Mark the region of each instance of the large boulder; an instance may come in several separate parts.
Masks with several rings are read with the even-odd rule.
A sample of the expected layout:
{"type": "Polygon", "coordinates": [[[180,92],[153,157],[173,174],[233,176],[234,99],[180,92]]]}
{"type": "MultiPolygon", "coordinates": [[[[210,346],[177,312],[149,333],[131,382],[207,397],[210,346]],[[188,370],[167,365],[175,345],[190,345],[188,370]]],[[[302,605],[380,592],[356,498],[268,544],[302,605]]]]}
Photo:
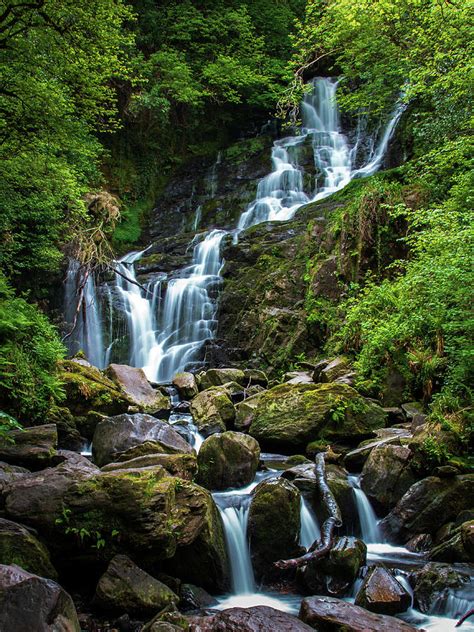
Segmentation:
{"type": "Polygon", "coordinates": [[[43,425],[31,427],[20,430],[14,430],[7,433],[6,437],[0,439],[0,460],[34,469],[40,469],[48,466],[56,455],[56,451],[58,444],[58,438],[57,429],[55,424],[46,424],[43,425]]]}
{"type": "MultiPolygon", "coordinates": [[[[347,453],[344,457],[344,465],[350,472],[357,472],[361,471],[372,450],[385,444],[392,444],[401,445],[400,439],[407,438],[411,436],[409,431],[403,428],[389,428],[378,429],[375,433],[378,439],[364,441],[356,448],[347,453]]],[[[390,420],[390,409],[385,408],[384,410],[388,415],[390,420]]]]}
{"type": "Polygon", "coordinates": [[[235,416],[235,409],[228,391],[225,387],[217,386],[203,391],[196,396],[191,402],[190,409],[194,422],[200,433],[206,437],[214,433],[221,432],[225,432],[227,426],[233,423],[235,416]]]}
{"type": "Polygon", "coordinates": [[[0,630],[7,632],[80,632],[80,626],[77,618],[77,614],[71,597],[55,582],[30,573],[15,565],[0,565],[0,630]]]}
{"type": "Polygon", "coordinates": [[[344,384],[335,383],[325,384],[290,384],[286,383],[275,387],[256,396],[254,411],[247,413],[252,416],[249,432],[262,444],[272,449],[281,449],[286,450],[303,448],[310,442],[323,439],[328,441],[353,443],[370,436],[374,430],[385,424],[385,414],[380,406],[362,397],[351,387],[344,384]]]}
{"type": "Polygon", "coordinates": [[[257,578],[271,579],[276,573],[273,563],[281,559],[287,559],[296,556],[300,550],[298,543],[300,528],[300,494],[297,488],[287,480],[279,478],[262,481],[253,491],[248,520],[248,534],[254,571],[257,578]]]}
{"type": "Polygon", "coordinates": [[[190,625],[189,632],[310,632],[312,628],[293,616],[279,610],[266,606],[256,606],[248,608],[231,608],[212,616],[197,616],[189,618],[190,625]]]}
{"type": "Polygon", "coordinates": [[[198,483],[209,489],[220,490],[232,487],[240,487],[250,484],[254,478],[259,463],[260,451],[258,443],[253,437],[237,432],[230,431],[212,435],[204,441],[198,455],[198,483]]]}
{"type": "Polygon", "coordinates": [[[457,590],[467,587],[471,584],[471,579],[469,573],[469,569],[463,569],[453,568],[452,565],[431,562],[421,567],[414,570],[409,576],[409,582],[413,589],[414,602],[414,606],[424,613],[430,612],[435,602],[439,599],[450,595],[454,595],[457,590]]]}
{"type": "Polygon", "coordinates": [[[319,379],[314,381],[325,383],[332,382],[337,379],[342,377],[351,371],[351,367],[349,361],[343,357],[339,357],[332,360],[327,364],[323,367],[319,373],[319,379]]]}
{"type": "Polygon", "coordinates": [[[416,632],[416,628],[392,616],[376,614],[358,606],[336,598],[314,596],[303,599],[300,610],[299,617],[318,632],[416,632]]]}
{"type": "Polygon", "coordinates": [[[155,453],[137,457],[131,459],[108,464],[102,467],[102,471],[111,471],[127,469],[147,468],[150,467],[161,466],[167,470],[172,476],[187,480],[193,480],[197,470],[197,459],[195,454],[168,454],[155,453]]]}
{"type": "Polygon", "coordinates": [[[412,451],[406,446],[389,444],[385,444],[374,447],[363,467],[360,483],[362,489],[376,507],[383,512],[389,511],[401,498],[405,493],[417,480],[416,472],[411,468],[412,451]]]}
{"type": "Polygon", "coordinates": [[[467,474],[448,478],[441,478],[433,476],[425,478],[411,486],[387,517],[379,524],[387,536],[399,542],[406,542],[413,535],[424,533],[434,534],[445,523],[455,519],[461,511],[471,508],[474,504],[474,474],[467,474]]]}
{"type": "Polygon", "coordinates": [[[474,519],[463,523],[454,529],[447,537],[431,550],[429,557],[433,560],[447,562],[474,562],[474,519]]]}
{"type": "Polygon", "coordinates": [[[30,475],[31,473],[28,469],[17,466],[12,465],[4,462],[0,462],[0,506],[3,506],[3,495],[9,484],[19,479],[30,475]]]}
{"type": "Polygon", "coordinates": [[[300,578],[304,585],[306,591],[317,594],[343,595],[356,579],[361,568],[366,564],[367,548],[363,541],[350,536],[344,536],[337,538],[329,554],[323,558],[309,562],[300,574],[300,578]]]}
{"type": "Polygon", "coordinates": [[[172,477],[160,466],[104,472],[98,470],[86,472],[64,470],[64,466],[58,466],[12,484],[6,499],[6,510],[9,517],[35,527],[48,540],[57,565],[79,558],[83,563],[96,564],[98,560],[107,561],[119,553],[127,554],[148,569],[174,556],[173,567],[182,569],[182,577],[212,590],[226,588],[228,581],[228,564],[221,520],[211,495],[208,491],[191,482],[172,477]],[[208,571],[202,578],[202,567],[208,571]]]}
{"type": "Polygon", "coordinates": [[[172,383],[177,390],[181,398],[185,400],[190,400],[194,398],[198,393],[198,388],[195,376],[189,372],[184,372],[176,374],[173,378],[172,383]]]}
{"type": "Polygon", "coordinates": [[[49,553],[46,547],[29,531],[23,526],[9,520],[0,518],[0,564],[8,565],[15,564],[32,573],[52,579],[57,579],[57,574],[51,562],[49,553]]]}
{"type": "Polygon", "coordinates": [[[138,567],[131,559],[124,555],[117,555],[110,562],[106,571],[101,577],[97,585],[94,598],[95,604],[105,610],[119,613],[123,612],[135,614],[152,615],[171,604],[176,604],[180,598],[168,587],[138,567]]]}
{"type": "Polygon", "coordinates": [[[170,403],[169,398],[153,388],[148,381],[144,372],[141,368],[132,367],[127,365],[115,364],[110,364],[106,371],[106,375],[121,389],[134,406],[138,407],[140,411],[152,414],[161,415],[166,414],[170,409],[170,403]]]}
{"type": "Polygon", "coordinates": [[[242,386],[247,382],[244,371],[240,369],[230,368],[213,368],[199,375],[199,387],[201,391],[214,386],[220,386],[230,382],[236,382],[242,386]]]}
{"type": "Polygon", "coordinates": [[[376,613],[394,615],[406,611],[411,605],[411,596],[407,591],[396,579],[389,570],[379,566],[375,566],[367,574],[361,587],[356,595],[355,604],[376,613]]]}
{"type": "Polygon", "coordinates": [[[152,453],[192,453],[192,448],[168,423],[146,414],[137,413],[132,415],[124,414],[113,417],[106,418],[97,425],[93,439],[93,453],[96,463],[101,466],[114,461],[126,454],[128,459],[152,453]]]}

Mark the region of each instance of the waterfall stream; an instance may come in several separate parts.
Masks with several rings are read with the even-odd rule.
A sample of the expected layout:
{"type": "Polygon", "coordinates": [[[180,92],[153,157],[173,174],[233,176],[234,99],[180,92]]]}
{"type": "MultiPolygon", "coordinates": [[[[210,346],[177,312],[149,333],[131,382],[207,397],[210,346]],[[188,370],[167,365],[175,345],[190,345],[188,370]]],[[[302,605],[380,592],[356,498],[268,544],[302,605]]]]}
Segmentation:
{"type": "MultiPolygon", "coordinates": [[[[372,142],[364,167],[356,168],[355,164],[359,146],[359,133],[352,146],[341,130],[340,115],[336,100],[337,81],[320,77],[313,82],[311,91],[305,95],[301,107],[303,125],[296,135],[276,140],[272,148],[273,171],[258,182],[255,199],[241,215],[236,230],[230,231],[213,229],[204,234],[197,234],[189,246],[193,248],[192,264],[172,273],[156,275],[143,286],[137,283],[134,265],[146,251],[129,253],[116,263],[117,272],[114,284],[103,286],[102,296],[107,296],[107,310],[92,276],[85,280],[82,304],[77,312],[79,290],[84,282],[78,262],[71,261],[65,285],[65,319],[70,327],[77,321],[72,335],[66,341],[72,354],[82,349],[91,363],[103,369],[110,361],[119,361],[143,368],[150,381],[166,383],[178,372],[199,362],[201,349],[205,341],[213,338],[216,328],[216,294],[223,262],[220,252],[223,238],[231,232],[237,240],[238,232],[264,221],[282,221],[291,219],[302,205],[324,198],[347,185],[351,179],[372,174],[380,167],[389,142],[403,109],[401,105],[395,109],[378,142],[372,142]],[[298,165],[298,156],[302,146],[307,142],[311,144],[317,177],[316,187],[311,191],[304,191],[303,169],[298,165]],[[123,341],[128,339],[128,352],[124,359],[123,341]]],[[[216,195],[218,169],[223,155],[219,152],[209,177],[209,195],[216,195]]],[[[193,225],[196,231],[202,222],[201,207],[196,207],[193,225]]]]}

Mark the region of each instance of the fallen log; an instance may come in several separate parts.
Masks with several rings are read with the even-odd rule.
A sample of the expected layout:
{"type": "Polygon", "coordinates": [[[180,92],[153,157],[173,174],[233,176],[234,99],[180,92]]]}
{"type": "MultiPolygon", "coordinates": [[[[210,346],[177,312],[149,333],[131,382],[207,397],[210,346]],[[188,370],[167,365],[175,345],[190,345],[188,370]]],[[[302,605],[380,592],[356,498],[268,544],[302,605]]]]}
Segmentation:
{"type": "Polygon", "coordinates": [[[315,460],[315,469],[316,481],[321,495],[322,501],[326,508],[328,515],[321,528],[321,539],[315,541],[309,549],[307,553],[297,558],[275,561],[275,566],[280,569],[284,569],[297,568],[305,565],[310,561],[322,558],[328,554],[334,545],[334,530],[342,525],[342,520],[339,507],[326,481],[325,464],[325,453],[321,452],[316,455],[315,460]]]}
{"type": "Polygon", "coordinates": [[[474,609],[471,609],[459,619],[455,626],[455,627],[459,627],[469,618],[474,615],[474,609]]]}

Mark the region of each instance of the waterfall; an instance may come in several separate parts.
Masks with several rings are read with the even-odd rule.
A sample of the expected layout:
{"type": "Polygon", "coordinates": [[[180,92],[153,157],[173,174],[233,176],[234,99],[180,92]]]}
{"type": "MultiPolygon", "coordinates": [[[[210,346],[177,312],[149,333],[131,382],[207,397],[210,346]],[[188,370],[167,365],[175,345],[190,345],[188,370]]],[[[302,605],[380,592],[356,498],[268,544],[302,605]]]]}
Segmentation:
{"type": "Polygon", "coordinates": [[[255,593],[256,588],[247,536],[247,527],[249,508],[249,498],[244,496],[232,496],[232,504],[220,508],[231,569],[232,591],[234,595],[243,595],[255,593]]]}
{"type": "Polygon", "coordinates": [[[299,544],[308,550],[315,541],[320,539],[321,535],[319,524],[314,513],[301,494],[300,516],[301,518],[301,527],[299,544]]]}
{"type": "Polygon", "coordinates": [[[80,264],[77,260],[70,258],[67,271],[65,285],[64,308],[65,320],[69,327],[68,336],[65,341],[71,356],[82,349],[90,363],[102,369],[105,365],[105,354],[102,331],[102,320],[98,295],[94,277],[91,273],[85,276],[80,264]]]}
{"type": "MultiPolygon", "coordinates": [[[[149,380],[157,382],[169,382],[174,374],[198,363],[203,343],[214,336],[216,325],[216,302],[214,292],[217,288],[223,263],[220,252],[221,241],[230,231],[215,229],[207,231],[197,244],[192,240],[193,259],[191,264],[170,274],[156,275],[145,287],[137,283],[134,265],[146,251],[131,252],[116,263],[117,272],[114,285],[101,285],[100,294],[106,301],[106,310],[101,307],[94,277],[85,279],[83,301],[75,331],[68,341],[71,355],[82,348],[91,363],[101,368],[111,361],[124,362],[144,369],[149,380]],[[123,356],[123,342],[129,340],[128,357],[123,356]]],[[[336,100],[337,81],[325,77],[313,81],[312,90],[305,95],[301,105],[303,125],[297,135],[275,140],[272,149],[272,172],[258,182],[255,200],[242,213],[233,234],[235,241],[242,230],[265,221],[283,221],[291,219],[302,205],[324,198],[347,185],[352,178],[372,174],[380,167],[389,141],[403,111],[403,106],[397,106],[378,142],[373,142],[365,166],[356,169],[354,163],[359,143],[358,138],[352,147],[341,130],[340,115],[336,100]],[[304,191],[303,169],[298,165],[298,154],[305,143],[311,144],[317,176],[314,191],[304,191]]],[[[71,263],[66,281],[66,321],[72,324],[77,306],[77,288],[81,287],[81,274],[77,263],[71,263]]],[[[220,151],[207,179],[208,194],[216,196],[218,182],[218,168],[223,156],[220,151]]],[[[202,221],[202,206],[196,205],[193,225],[196,232],[202,221]]]]}
{"type": "Polygon", "coordinates": [[[365,543],[379,543],[384,542],[378,524],[378,520],[368,498],[359,485],[359,481],[357,476],[349,476],[349,481],[352,487],[356,506],[359,518],[361,532],[361,536],[365,543]]]}

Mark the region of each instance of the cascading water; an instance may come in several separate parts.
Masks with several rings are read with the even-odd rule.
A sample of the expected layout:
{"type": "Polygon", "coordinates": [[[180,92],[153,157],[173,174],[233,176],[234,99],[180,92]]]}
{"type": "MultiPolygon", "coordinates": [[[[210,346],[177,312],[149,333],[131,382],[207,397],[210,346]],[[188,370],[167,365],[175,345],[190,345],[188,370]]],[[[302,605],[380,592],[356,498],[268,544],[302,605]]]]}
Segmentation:
{"type": "Polygon", "coordinates": [[[352,487],[357,511],[359,518],[361,532],[361,536],[365,543],[381,543],[383,540],[378,524],[378,520],[368,498],[359,485],[359,479],[355,476],[350,476],[349,481],[352,487]]]}
{"type": "MultiPolygon", "coordinates": [[[[71,354],[82,348],[90,362],[101,368],[111,361],[123,361],[134,366],[142,367],[151,381],[168,382],[175,374],[198,360],[203,343],[214,336],[216,321],[216,302],[210,290],[218,284],[222,262],[220,248],[222,240],[229,232],[224,230],[210,230],[195,247],[192,264],[169,275],[157,275],[143,288],[136,284],[134,265],[144,252],[132,252],[116,263],[117,274],[114,288],[105,285],[109,309],[102,314],[94,280],[91,276],[85,283],[83,304],[77,325],[69,343],[71,354]],[[123,357],[123,340],[129,339],[128,357],[123,357]],[[120,336],[115,330],[114,320],[120,320],[120,336]],[[122,351],[116,353],[116,346],[122,351]]],[[[378,143],[374,142],[364,166],[355,169],[358,139],[351,148],[347,137],[342,132],[336,98],[337,81],[320,77],[313,82],[313,89],[305,95],[301,107],[303,126],[298,134],[275,141],[272,150],[273,171],[258,183],[256,198],[241,215],[233,237],[250,226],[267,221],[282,221],[290,219],[303,204],[323,198],[344,187],[351,179],[374,173],[380,166],[389,141],[404,108],[400,105],[396,108],[378,143]],[[311,144],[317,176],[315,190],[305,192],[302,168],[298,166],[299,151],[306,142],[311,144]]],[[[72,299],[82,285],[74,263],[66,281],[66,319],[70,324],[75,320],[69,306],[78,306],[72,299]]],[[[220,152],[209,176],[209,195],[216,195],[217,172],[222,156],[220,152]]],[[[201,207],[197,205],[194,220],[194,231],[202,222],[201,207]]]]}
{"type": "Polygon", "coordinates": [[[314,513],[302,495],[301,497],[300,513],[301,527],[299,544],[307,549],[309,549],[315,541],[320,539],[321,534],[318,521],[314,513]]]}

